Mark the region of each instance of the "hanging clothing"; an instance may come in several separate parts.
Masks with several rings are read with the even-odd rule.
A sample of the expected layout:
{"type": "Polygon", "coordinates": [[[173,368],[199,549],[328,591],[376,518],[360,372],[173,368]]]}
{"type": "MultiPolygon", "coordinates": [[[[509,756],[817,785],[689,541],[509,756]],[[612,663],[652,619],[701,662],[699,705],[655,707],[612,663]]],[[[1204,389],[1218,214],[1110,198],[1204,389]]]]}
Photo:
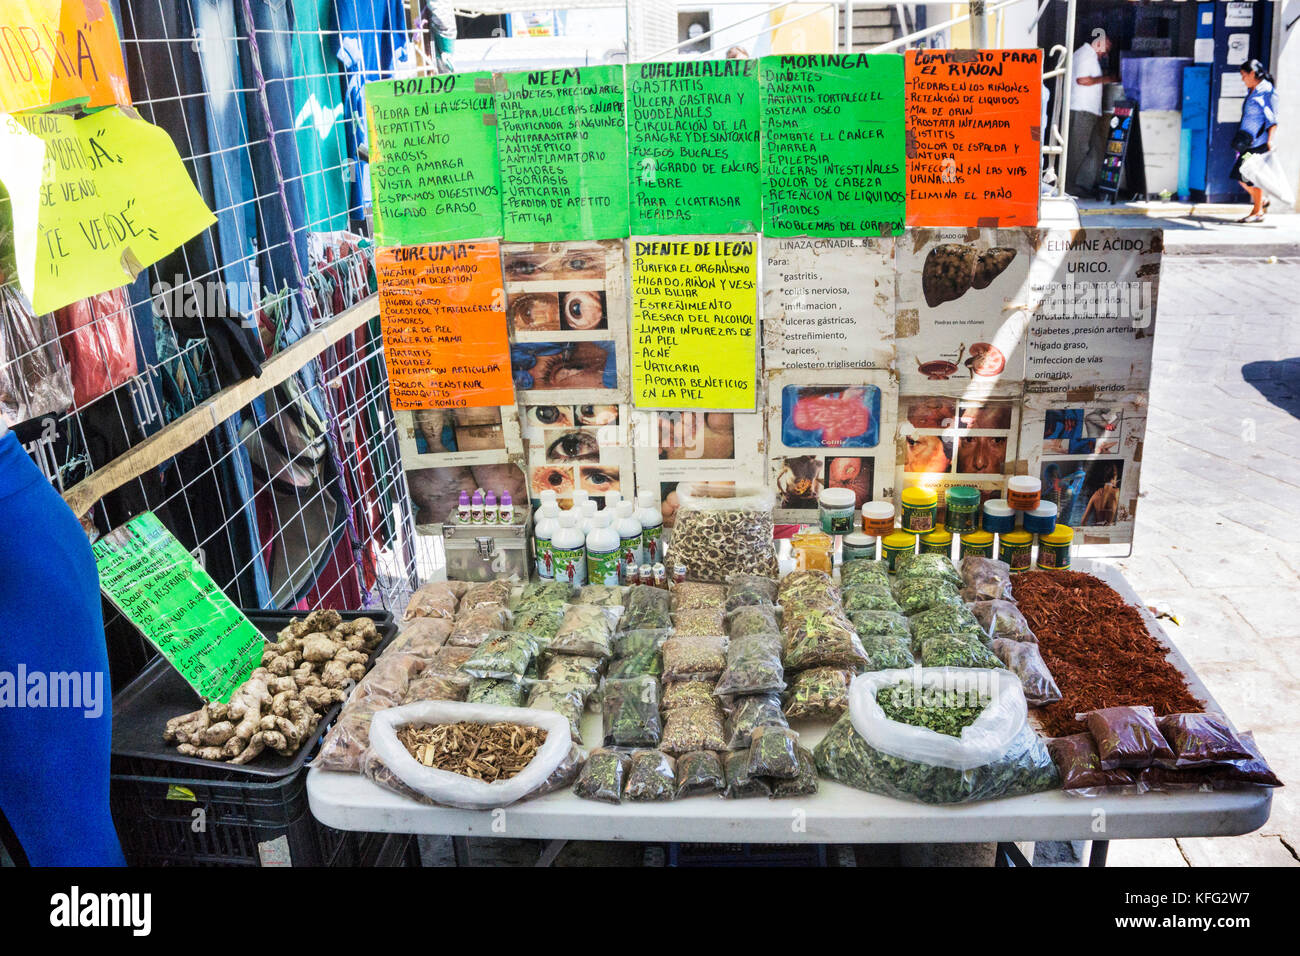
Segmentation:
{"type": "Polygon", "coordinates": [[[327,53],[325,32],[336,28],[332,24],[333,0],[293,0],[292,8],[295,30],[292,41],[294,125],[302,174],[308,226],[311,231],[330,231],[348,228],[348,187],[344,176],[350,172],[341,83],[337,72],[339,68],[332,49],[327,53]]]}

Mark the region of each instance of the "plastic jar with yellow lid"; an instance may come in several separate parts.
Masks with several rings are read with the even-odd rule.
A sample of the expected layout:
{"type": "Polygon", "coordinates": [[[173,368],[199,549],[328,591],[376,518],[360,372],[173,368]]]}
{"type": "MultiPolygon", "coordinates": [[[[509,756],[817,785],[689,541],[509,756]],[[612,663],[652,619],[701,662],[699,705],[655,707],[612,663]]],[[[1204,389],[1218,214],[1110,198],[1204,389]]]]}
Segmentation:
{"type": "Polygon", "coordinates": [[[885,562],[890,572],[894,572],[896,559],[901,554],[907,554],[914,553],[916,549],[917,536],[905,531],[896,531],[882,538],[882,558],[885,562]]]}
{"type": "Polygon", "coordinates": [[[963,559],[968,556],[975,556],[992,558],[994,554],[994,538],[991,533],[984,531],[977,531],[960,535],[960,555],[963,559]]]}
{"type": "Polygon", "coordinates": [[[902,530],[918,534],[924,534],[934,529],[937,510],[937,494],[934,490],[918,487],[912,487],[903,489],[901,495],[902,511],[901,522],[902,530]]]}
{"type": "Polygon", "coordinates": [[[1038,550],[1037,567],[1046,570],[1066,570],[1070,568],[1072,544],[1074,532],[1070,526],[1057,524],[1051,534],[1040,535],[1038,539],[1038,550]]]}
{"type": "Polygon", "coordinates": [[[1009,565],[1011,572],[1017,572],[1029,570],[1031,566],[1033,535],[1027,532],[1018,530],[1001,534],[999,538],[999,546],[998,559],[1009,565]]]}
{"type": "Polygon", "coordinates": [[[922,554],[937,554],[951,558],[953,537],[949,531],[942,529],[937,529],[922,536],[920,542],[920,550],[922,554]]]}

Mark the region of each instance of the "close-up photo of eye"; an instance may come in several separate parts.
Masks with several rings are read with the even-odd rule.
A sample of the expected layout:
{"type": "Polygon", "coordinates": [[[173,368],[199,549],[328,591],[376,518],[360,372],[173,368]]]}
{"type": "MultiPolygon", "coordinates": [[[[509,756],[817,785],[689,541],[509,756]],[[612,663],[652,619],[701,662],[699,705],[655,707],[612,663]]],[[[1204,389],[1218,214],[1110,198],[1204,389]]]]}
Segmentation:
{"type": "MultiPolygon", "coordinates": [[[[572,411],[568,406],[541,405],[528,407],[527,414],[530,421],[547,427],[568,426],[575,424],[572,411]]],[[[589,424],[586,422],[578,422],[582,424],[589,424]]]]}
{"type": "Polygon", "coordinates": [[[561,296],[560,313],[563,326],[571,330],[585,331],[604,327],[605,319],[605,302],[603,293],[589,292],[567,292],[561,296]]]}
{"type": "Polygon", "coordinates": [[[571,470],[549,466],[534,467],[531,471],[531,485],[533,493],[539,493],[544,490],[552,490],[561,495],[570,494],[575,486],[571,470]]]}
{"type": "Polygon", "coordinates": [[[535,278],[544,271],[544,257],[530,253],[510,253],[505,258],[504,270],[507,278],[535,278]]]}
{"type": "Polygon", "coordinates": [[[619,469],[600,466],[584,466],[579,469],[580,488],[593,494],[602,494],[609,491],[620,490],[619,469]]]}
{"type": "Polygon", "coordinates": [[[511,348],[512,365],[516,387],[521,389],[558,390],[585,388],[614,388],[617,383],[617,372],[613,358],[614,342],[581,341],[568,343],[514,343],[511,348]]]}
{"type": "Polygon", "coordinates": [[[558,293],[528,293],[511,296],[509,308],[509,316],[516,330],[523,331],[558,331],[560,327],[560,306],[558,293]]]}
{"type": "Polygon", "coordinates": [[[564,272],[574,275],[591,276],[596,274],[603,275],[603,262],[601,258],[593,254],[579,253],[573,253],[565,258],[562,267],[564,272]]]}
{"type": "Polygon", "coordinates": [[[595,435],[581,430],[571,430],[563,433],[548,441],[546,455],[547,461],[594,461],[599,459],[599,444],[595,435]]]}
{"type": "Polygon", "coordinates": [[[619,420],[618,405],[594,404],[575,406],[577,424],[594,426],[618,424],[619,420]]]}

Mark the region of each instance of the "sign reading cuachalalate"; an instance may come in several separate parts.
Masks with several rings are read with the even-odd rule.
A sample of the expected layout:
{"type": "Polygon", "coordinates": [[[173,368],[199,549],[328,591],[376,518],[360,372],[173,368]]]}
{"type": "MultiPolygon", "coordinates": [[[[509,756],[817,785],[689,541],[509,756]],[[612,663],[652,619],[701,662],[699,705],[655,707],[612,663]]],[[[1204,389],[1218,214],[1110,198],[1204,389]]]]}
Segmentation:
{"type": "Polygon", "coordinates": [[[754,233],[761,223],[758,61],[731,59],[634,64],[628,67],[628,154],[631,189],[631,231],[635,235],[754,233]]]}
{"type": "Polygon", "coordinates": [[[376,244],[383,246],[500,236],[502,224],[501,182],[497,161],[492,74],[481,72],[412,78],[368,83],[365,91],[370,137],[370,167],[376,244]]]}
{"type": "Polygon", "coordinates": [[[623,69],[622,65],[526,71],[499,76],[496,98],[498,151],[504,200],[504,236],[507,241],[561,241],[616,238],[628,236],[628,178],[623,69]]]}
{"type": "Polygon", "coordinates": [[[776,55],[760,59],[760,91],[763,145],[764,228],[766,235],[884,236],[902,233],[906,184],[904,118],[903,57],[894,54],[776,55]]]}
{"type": "Polygon", "coordinates": [[[143,512],[92,545],[103,593],[145,636],[204,699],[226,702],[261,662],[265,640],[260,632],[218,587],[205,570],[152,512],[143,512]]]}

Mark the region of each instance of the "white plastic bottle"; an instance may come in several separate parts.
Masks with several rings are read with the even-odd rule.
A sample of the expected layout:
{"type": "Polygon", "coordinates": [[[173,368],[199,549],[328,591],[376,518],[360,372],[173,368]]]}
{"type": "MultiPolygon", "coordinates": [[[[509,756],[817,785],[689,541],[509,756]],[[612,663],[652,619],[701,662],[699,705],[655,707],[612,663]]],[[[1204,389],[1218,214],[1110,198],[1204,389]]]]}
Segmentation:
{"type": "Polygon", "coordinates": [[[594,520],[600,512],[599,506],[596,501],[589,499],[583,503],[581,513],[580,528],[584,534],[588,534],[594,525],[594,520]]]}
{"type": "Polygon", "coordinates": [[[623,499],[620,491],[612,490],[605,493],[604,498],[604,509],[609,511],[613,515],[617,515],[617,510],[623,499]]]}
{"type": "Polygon", "coordinates": [[[558,505],[558,499],[557,492],[553,489],[548,488],[541,491],[539,495],[539,505],[538,510],[540,514],[541,509],[547,505],[558,505]]]}
{"type": "Polygon", "coordinates": [[[612,526],[613,515],[606,510],[592,517],[590,530],[586,539],[586,558],[588,579],[594,584],[601,584],[614,586],[619,584],[620,546],[619,534],[612,526]]]}
{"type": "Polygon", "coordinates": [[[551,540],[551,555],[553,563],[555,580],[569,583],[575,586],[584,586],[587,582],[585,539],[577,524],[577,515],[571,510],[561,514],[558,519],[558,528],[554,533],[551,540]]]}
{"type": "Polygon", "coordinates": [[[637,496],[638,508],[635,515],[642,527],[641,540],[642,562],[652,564],[663,561],[662,536],[663,517],[657,497],[653,491],[643,491],[637,496]]]}
{"type": "Polygon", "coordinates": [[[584,505],[589,499],[589,493],[579,487],[572,492],[572,509],[578,514],[582,514],[584,505]]]}
{"type": "Polygon", "coordinates": [[[632,501],[622,501],[617,506],[615,527],[620,539],[620,570],[621,580],[625,583],[628,569],[632,567],[639,567],[644,560],[641,549],[642,526],[634,514],[635,506],[632,501]]]}
{"type": "Polygon", "coordinates": [[[484,500],[484,524],[494,525],[498,523],[499,509],[497,498],[494,492],[489,490],[485,493],[484,500]]]}
{"type": "Polygon", "coordinates": [[[554,579],[554,564],[552,554],[552,538],[559,525],[558,519],[560,514],[558,506],[552,503],[544,505],[538,513],[538,519],[534,527],[534,539],[536,571],[539,577],[545,580],[554,579]]]}

